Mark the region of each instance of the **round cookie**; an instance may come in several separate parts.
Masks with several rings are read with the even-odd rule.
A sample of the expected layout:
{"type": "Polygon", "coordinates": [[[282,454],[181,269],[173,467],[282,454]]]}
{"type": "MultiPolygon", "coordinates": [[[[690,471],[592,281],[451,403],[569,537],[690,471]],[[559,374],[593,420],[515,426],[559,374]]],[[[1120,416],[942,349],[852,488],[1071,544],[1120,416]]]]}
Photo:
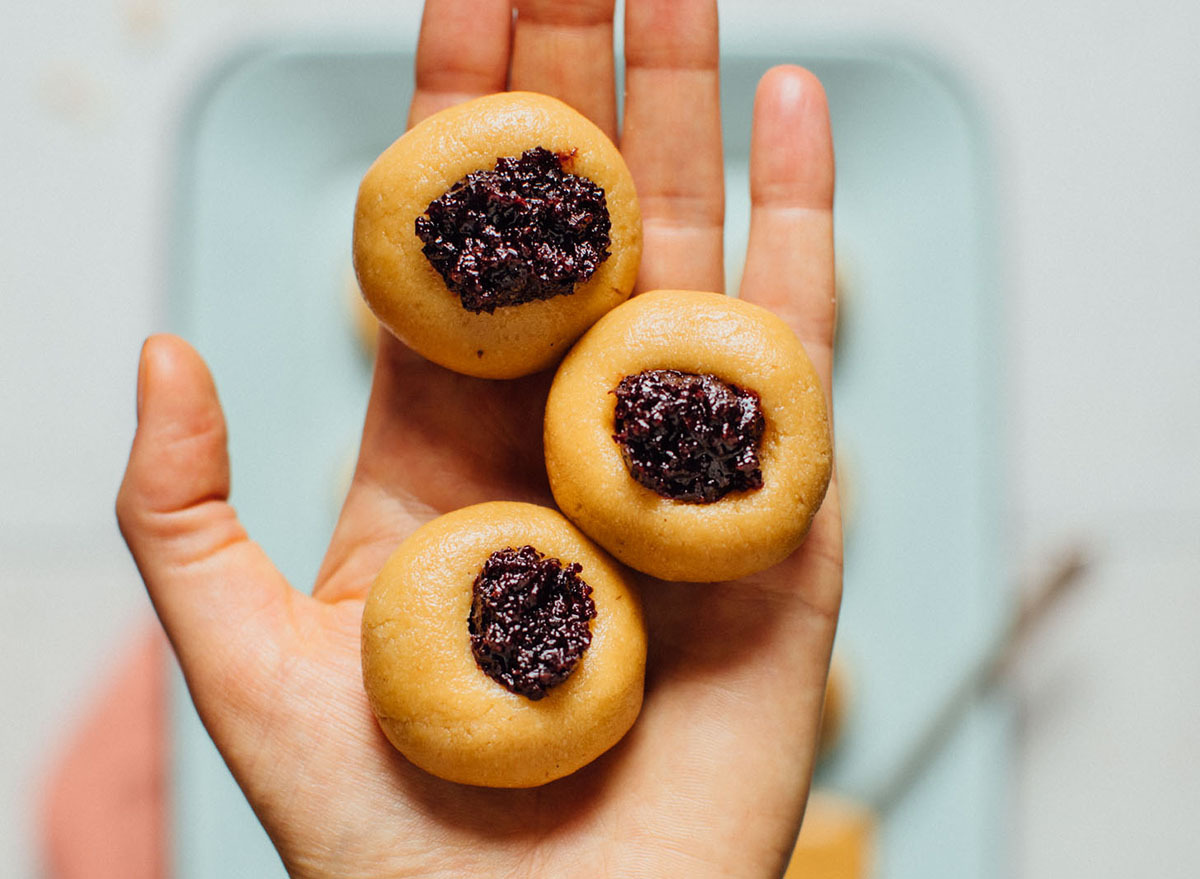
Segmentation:
{"type": "Polygon", "coordinates": [[[646,639],[640,604],[620,567],[556,511],[526,503],[492,502],[454,511],[421,527],[396,550],[381,571],[368,596],[362,621],[362,655],[364,682],[369,701],[386,736],[412,763],[441,778],[467,784],[509,788],[537,786],[575,771],[614,745],[636,720],[642,702],[646,639]],[[474,583],[494,553],[528,547],[564,566],[581,565],[578,575],[590,588],[596,614],[589,624],[591,641],[565,679],[550,686],[536,699],[513,691],[483,670],[472,643],[474,583]]]}
{"type": "Polygon", "coordinates": [[[826,404],[819,380],[797,337],[781,319],[763,308],[718,294],[690,291],[655,291],[638,296],[606,315],[577,343],[556,374],[547,402],[544,431],[546,464],[552,491],[561,510],[591,537],[624,563],[662,579],[707,582],[739,578],[775,565],[798,547],[825,495],[832,463],[826,404]],[[635,480],[615,438],[616,386],[646,370],[671,370],[710,377],[759,395],[763,428],[757,451],[762,487],[732,491],[710,503],[685,502],[661,495],[635,480]]]}
{"type": "Polygon", "coordinates": [[[457,105],[425,119],[395,142],[374,163],[361,182],[356,209],[353,246],[354,266],[367,304],[384,325],[405,344],[432,361],[461,373],[486,378],[514,378],[553,366],[592,323],[630,295],[639,266],[642,243],[641,221],[633,180],[618,150],[599,128],[566,104],[542,94],[511,92],[487,96],[457,105]],[[603,190],[610,221],[608,257],[570,293],[475,313],[467,309],[428,258],[416,230],[417,218],[470,173],[495,170],[499,158],[519,156],[540,147],[558,156],[563,171],[590,181],[603,190]]]}
{"type": "Polygon", "coordinates": [[[345,284],[345,299],[350,313],[349,316],[353,326],[353,333],[360,351],[367,361],[373,362],[378,352],[379,323],[364,301],[359,285],[352,269],[348,269],[345,284]]]}

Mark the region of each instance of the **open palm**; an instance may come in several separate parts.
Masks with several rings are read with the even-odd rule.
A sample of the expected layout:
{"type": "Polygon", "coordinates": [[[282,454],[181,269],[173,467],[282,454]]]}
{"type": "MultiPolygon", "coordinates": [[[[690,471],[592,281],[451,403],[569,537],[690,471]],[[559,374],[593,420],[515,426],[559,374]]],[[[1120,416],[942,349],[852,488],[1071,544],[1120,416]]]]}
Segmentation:
{"type": "MultiPolygon", "coordinates": [[[[841,539],[836,487],[832,487],[803,547],[782,565],[741,582],[705,585],[640,581],[651,641],[643,713],[624,741],[584,770],[535,790],[487,790],[448,783],[419,771],[391,748],[374,721],[360,682],[359,629],[364,595],[383,561],[403,538],[434,515],[484,500],[514,499],[552,505],[542,461],[541,421],[550,375],[498,383],[456,375],[423,360],[389,336],[382,338],[355,478],[311,596],[292,588],[242,529],[230,505],[225,423],[210,375],[199,356],[177,337],[155,336],[143,348],[138,381],[138,429],[118,501],[119,522],[176,652],[202,719],[293,876],[775,875],[782,869],[803,812],[841,591],[841,539]]],[[[617,136],[612,50],[613,0],[516,2],[515,19],[509,0],[426,0],[410,124],[451,103],[508,87],[550,93],[580,109],[618,141],[637,182],[646,241],[638,288],[722,289],[723,188],[715,0],[627,0],[624,130],[617,136]]],[[[757,93],[751,159],[752,221],[741,296],[774,310],[793,325],[829,390],[833,325],[832,150],[824,93],[810,73],[788,66],[768,72],[757,93]]]]}

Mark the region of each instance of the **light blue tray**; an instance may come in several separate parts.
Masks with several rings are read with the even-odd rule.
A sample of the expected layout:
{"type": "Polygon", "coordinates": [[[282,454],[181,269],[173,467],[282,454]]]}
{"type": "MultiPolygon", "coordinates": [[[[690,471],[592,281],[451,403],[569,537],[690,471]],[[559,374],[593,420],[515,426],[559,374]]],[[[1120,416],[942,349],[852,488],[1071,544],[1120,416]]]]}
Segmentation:
{"type": "MultiPolygon", "coordinates": [[[[837,380],[838,439],[847,456],[854,515],[849,535],[844,613],[838,646],[851,671],[853,702],[847,736],[818,781],[866,797],[894,771],[928,719],[1002,626],[1008,608],[999,523],[998,329],[987,157],[977,118],[950,79],[926,61],[894,46],[810,44],[789,49],[727,35],[723,69],[731,276],[739,271],[747,221],[746,169],[753,90],[760,73],[776,62],[801,61],[821,75],[829,94],[838,157],[837,238],[849,284],[837,380]]],[[[411,55],[356,42],[258,48],[223,66],[198,97],[183,132],[170,299],[172,326],[193,341],[212,365],[229,419],[235,502],[246,525],[295,585],[311,583],[337,513],[339,478],[356,446],[369,380],[345,304],[353,201],[359,177],[377,154],[401,132],[411,85],[411,55]]],[[[995,698],[977,705],[924,775],[886,818],[881,832],[879,874],[886,879],[1004,876],[1008,710],[995,698]]],[[[283,876],[277,858],[196,718],[178,680],[174,703],[174,863],[180,879],[283,876]]]]}

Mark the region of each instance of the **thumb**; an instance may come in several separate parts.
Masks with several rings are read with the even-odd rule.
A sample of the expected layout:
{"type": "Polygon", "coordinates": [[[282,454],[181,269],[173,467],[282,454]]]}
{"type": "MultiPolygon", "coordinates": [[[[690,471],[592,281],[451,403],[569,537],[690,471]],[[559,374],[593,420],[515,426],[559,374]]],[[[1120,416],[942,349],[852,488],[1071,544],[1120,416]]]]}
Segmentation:
{"type": "Polygon", "coordinates": [[[250,540],[229,503],[230,474],[225,421],[211,376],[201,357],[181,338],[162,335],[149,338],[142,349],[138,375],[138,425],[116,506],[120,529],[144,580],[152,602],[178,656],[197,707],[215,735],[214,722],[231,700],[230,681],[238,681],[241,688],[269,678],[279,663],[293,602],[298,598],[258,545],[250,540]]]}

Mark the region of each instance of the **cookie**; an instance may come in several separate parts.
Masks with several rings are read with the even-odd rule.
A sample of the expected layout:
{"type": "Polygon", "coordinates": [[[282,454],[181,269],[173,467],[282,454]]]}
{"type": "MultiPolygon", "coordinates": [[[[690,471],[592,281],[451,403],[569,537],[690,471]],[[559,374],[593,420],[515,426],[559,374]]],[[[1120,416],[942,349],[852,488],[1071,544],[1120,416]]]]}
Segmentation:
{"type": "Polygon", "coordinates": [[[476,99],[434,114],[410,130],[380,156],[362,179],[356,207],[353,244],[354,265],[364,298],[376,316],[399,339],[426,358],[461,373],[486,378],[513,378],[552,367],[591,324],[630,295],[638,271],[642,242],[641,220],[632,177],[616,148],[598,127],[561,101],[542,95],[514,91],[476,99]]]}
{"type": "Polygon", "coordinates": [[[349,312],[349,318],[352,325],[353,334],[359,350],[368,362],[373,362],[378,352],[379,323],[364,301],[357,281],[352,269],[348,269],[345,281],[344,296],[349,312]]]}
{"type": "Polygon", "coordinates": [[[465,784],[513,788],[536,786],[576,771],[617,743],[635,721],[642,702],[646,639],[640,604],[623,570],[556,511],[530,504],[498,501],[456,510],[421,527],[393,553],[369,592],[362,622],[363,685],[386,738],[412,763],[441,778],[465,784]]]}
{"type": "Polygon", "coordinates": [[[544,429],[546,466],[553,494],[561,510],[594,540],[629,566],[665,580],[717,581],[743,577],[778,563],[798,547],[824,497],[832,467],[828,418],[821,384],[799,340],[780,318],[757,306],[711,292],[657,291],[640,295],[607,314],[579,341],[557,371],[547,402],[544,429]]]}

